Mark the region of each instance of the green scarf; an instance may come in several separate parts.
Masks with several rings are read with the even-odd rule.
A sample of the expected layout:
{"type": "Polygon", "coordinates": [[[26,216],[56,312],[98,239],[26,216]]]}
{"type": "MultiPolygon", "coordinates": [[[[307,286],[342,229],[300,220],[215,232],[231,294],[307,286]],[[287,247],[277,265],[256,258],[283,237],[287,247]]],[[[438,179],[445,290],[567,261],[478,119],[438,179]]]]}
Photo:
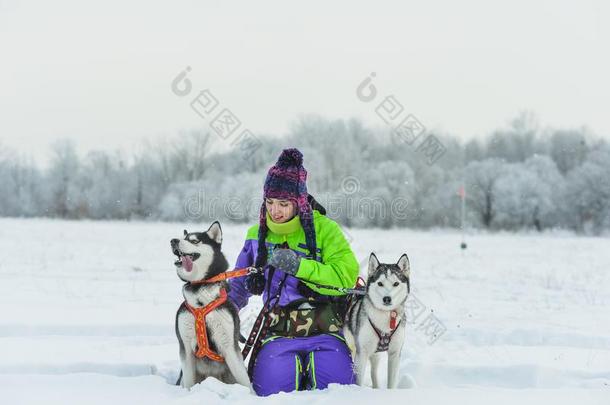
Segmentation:
{"type": "Polygon", "coordinates": [[[278,235],[286,235],[291,234],[295,232],[301,228],[300,218],[298,214],[290,220],[284,223],[274,223],[267,211],[266,218],[266,223],[269,230],[278,235]]]}

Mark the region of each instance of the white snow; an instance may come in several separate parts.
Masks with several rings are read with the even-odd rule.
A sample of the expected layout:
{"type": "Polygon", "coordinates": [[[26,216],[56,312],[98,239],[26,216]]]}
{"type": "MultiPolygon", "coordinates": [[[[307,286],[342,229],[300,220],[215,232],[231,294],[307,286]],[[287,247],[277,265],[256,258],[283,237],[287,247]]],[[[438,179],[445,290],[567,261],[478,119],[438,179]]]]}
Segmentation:
{"type": "MultiPolygon", "coordinates": [[[[355,253],[364,264],[371,250],[384,262],[395,262],[404,251],[410,256],[413,293],[409,308],[413,321],[409,326],[401,366],[401,387],[411,389],[375,390],[369,387],[333,386],[326,391],[285,393],[265,399],[255,397],[241,386],[227,386],[211,378],[189,392],[173,385],[179,371],[178,348],[174,333],[174,314],[181,300],[181,283],[176,276],[168,240],[181,236],[184,228],[190,231],[205,230],[209,224],[71,221],[40,219],[0,219],[0,397],[3,403],[119,404],[156,403],[285,403],[369,403],[373,401],[398,401],[409,404],[460,403],[488,404],[541,403],[610,403],[610,244],[608,239],[577,237],[564,232],[539,234],[477,233],[467,237],[468,248],[464,253],[459,250],[460,234],[454,231],[348,230],[355,253]],[[434,330],[441,334],[432,344],[434,330]]],[[[243,243],[246,226],[224,226],[224,251],[232,265],[243,243]]],[[[254,299],[242,313],[243,331],[246,335],[261,302],[254,299]]]]}

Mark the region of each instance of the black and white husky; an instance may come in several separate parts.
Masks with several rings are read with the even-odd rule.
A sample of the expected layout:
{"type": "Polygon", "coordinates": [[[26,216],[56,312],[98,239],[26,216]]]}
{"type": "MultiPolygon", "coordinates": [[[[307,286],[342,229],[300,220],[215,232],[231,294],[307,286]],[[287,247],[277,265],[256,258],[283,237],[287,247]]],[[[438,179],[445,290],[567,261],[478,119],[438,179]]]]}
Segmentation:
{"type": "MultiPolygon", "coordinates": [[[[249,379],[238,344],[239,332],[239,317],[235,308],[228,300],[205,316],[205,321],[209,347],[213,352],[223,357],[225,361],[216,361],[206,357],[199,358],[195,355],[199,349],[195,328],[195,317],[183,302],[178,310],[175,323],[176,333],[179,343],[181,366],[181,375],[179,382],[182,387],[189,388],[210,376],[214,377],[226,383],[237,383],[251,388],[249,379]]],[[[179,257],[175,264],[178,277],[185,282],[182,290],[185,301],[193,308],[201,308],[218,299],[222,289],[228,290],[228,284],[224,281],[209,283],[196,283],[225,272],[229,264],[221,251],[222,231],[219,222],[214,222],[206,232],[188,233],[185,229],[183,239],[171,239],[172,252],[179,257]]]]}
{"type": "Polygon", "coordinates": [[[344,328],[344,332],[348,345],[352,349],[358,385],[363,385],[367,364],[371,361],[371,375],[373,387],[379,388],[377,372],[380,352],[388,351],[388,364],[387,387],[392,389],[397,386],[401,350],[404,342],[406,322],[405,305],[410,289],[410,267],[409,260],[406,254],[402,255],[396,264],[380,264],[375,254],[371,253],[369,260],[367,285],[366,295],[358,297],[349,308],[344,328]]]}

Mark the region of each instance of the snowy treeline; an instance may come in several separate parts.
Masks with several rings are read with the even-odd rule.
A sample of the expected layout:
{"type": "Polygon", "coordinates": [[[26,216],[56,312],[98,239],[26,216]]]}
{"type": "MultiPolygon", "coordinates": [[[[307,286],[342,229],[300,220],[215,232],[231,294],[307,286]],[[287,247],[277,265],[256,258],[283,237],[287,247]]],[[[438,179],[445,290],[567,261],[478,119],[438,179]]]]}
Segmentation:
{"type": "Polygon", "coordinates": [[[329,215],[350,226],[407,227],[460,226],[460,185],[465,184],[467,225],[493,229],[509,229],[562,227],[595,234],[610,228],[610,145],[605,140],[595,138],[584,129],[568,130],[539,129],[530,115],[522,114],[505,127],[484,138],[464,142],[451,135],[435,134],[447,151],[431,166],[415,144],[409,145],[387,128],[367,128],[356,120],[331,120],[315,116],[301,117],[285,137],[261,136],[258,149],[245,151],[208,132],[196,131],[181,133],[171,139],[144,144],[136,151],[92,151],[80,158],[72,141],[64,140],[52,145],[50,164],[44,171],[30,157],[16,154],[0,145],[0,216],[43,216],[69,218],[148,218],[153,219],[252,222],[258,215],[266,171],[284,147],[298,147],[303,151],[309,175],[308,186],[311,194],[327,208],[329,215]]]}

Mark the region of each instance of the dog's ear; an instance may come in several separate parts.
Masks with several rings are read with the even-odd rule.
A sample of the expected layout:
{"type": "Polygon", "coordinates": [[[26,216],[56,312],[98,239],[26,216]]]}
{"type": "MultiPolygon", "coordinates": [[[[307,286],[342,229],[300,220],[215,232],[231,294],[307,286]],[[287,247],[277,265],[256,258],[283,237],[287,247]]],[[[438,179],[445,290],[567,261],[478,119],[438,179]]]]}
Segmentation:
{"type": "Polygon", "coordinates": [[[222,242],[222,232],[219,221],[215,221],[209,228],[206,232],[210,238],[216,242],[216,243],[221,244],[222,242]]]}
{"type": "Polygon", "coordinates": [[[375,254],[372,252],[369,258],[368,270],[368,274],[369,276],[373,274],[376,270],[379,265],[379,262],[375,254]]]}
{"type": "Polygon", "coordinates": [[[185,236],[185,238],[188,233],[186,229],[183,231],[183,236],[185,236]]]}
{"type": "Polygon", "coordinates": [[[398,266],[401,271],[408,277],[410,274],[410,263],[407,254],[403,254],[399,259],[397,263],[398,266]]]}

